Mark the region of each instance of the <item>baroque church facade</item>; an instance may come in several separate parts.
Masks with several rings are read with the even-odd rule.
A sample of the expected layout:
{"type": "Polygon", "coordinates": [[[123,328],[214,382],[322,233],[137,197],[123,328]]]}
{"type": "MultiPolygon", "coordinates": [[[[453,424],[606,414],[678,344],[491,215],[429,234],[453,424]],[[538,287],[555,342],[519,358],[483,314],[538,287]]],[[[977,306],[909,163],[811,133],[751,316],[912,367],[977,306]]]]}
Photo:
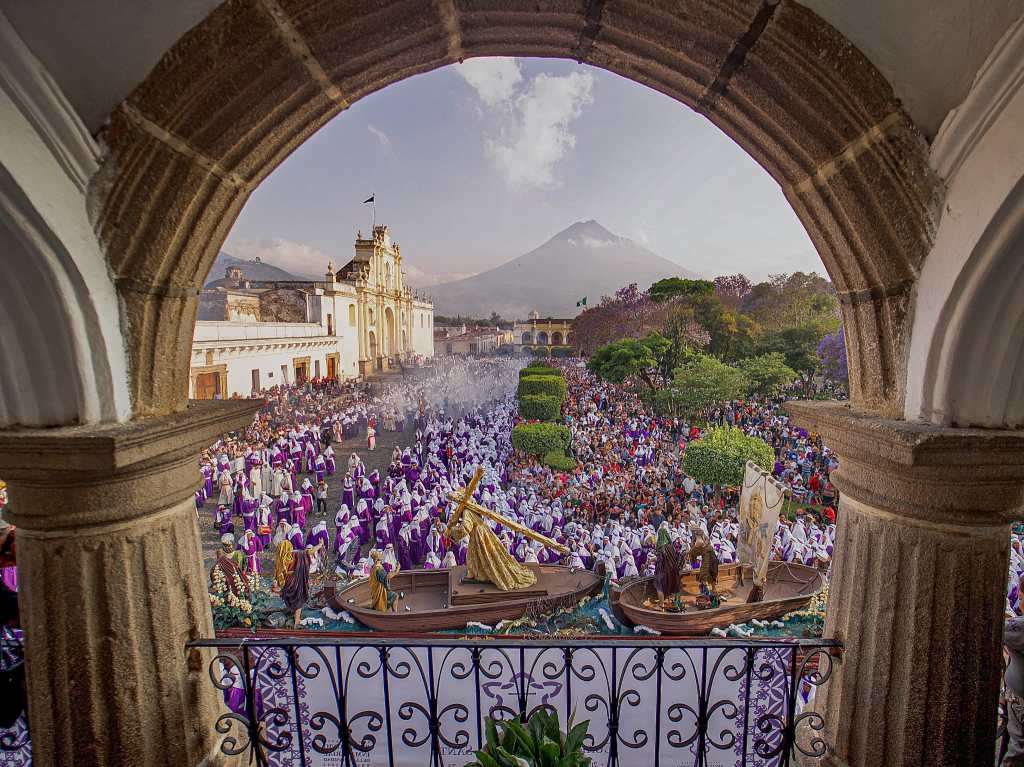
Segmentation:
{"type": "Polygon", "coordinates": [[[201,293],[192,347],[189,394],[194,399],[221,399],[252,394],[269,387],[323,377],[348,379],[423,360],[433,355],[433,304],[406,286],[399,245],[392,240],[386,225],[374,226],[370,239],[357,234],[354,257],[338,271],[329,261],[324,281],[263,281],[246,279],[241,266],[228,267],[225,277],[209,284],[201,293]]]}
{"type": "Polygon", "coordinates": [[[364,374],[381,367],[387,358],[404,358],[411,354],[431,356],[433,352],[433,305],[429,300],[415,295],[405,283],[400,246],[391,239],[387,225],[374,225],[370,239],[363,238],[361,232],[357,234],[354,258],[335,273],[329,263],[328,276],[330,286],[342,285],[355,291],[356,303],[360,372],[364,374]]]}

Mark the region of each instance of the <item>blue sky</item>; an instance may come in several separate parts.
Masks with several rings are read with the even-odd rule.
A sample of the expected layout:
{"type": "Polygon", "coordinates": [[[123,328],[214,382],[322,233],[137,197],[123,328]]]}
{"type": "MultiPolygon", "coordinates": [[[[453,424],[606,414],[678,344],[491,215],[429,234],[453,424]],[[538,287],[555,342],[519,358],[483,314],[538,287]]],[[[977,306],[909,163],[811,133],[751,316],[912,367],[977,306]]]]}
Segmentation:
{"type": "Polygon", "coordinates": [[[255,256],[301,273],[321,274],[329,257],[339,266],[350,258],[356,230],[369,230],[371,207],[360,202],[375,193],[378,223],[386,223],[401,246],[411,282],[425,285],[486,270],[529,251],[575,221],[594,219],[616,234],[636,240],[658,254],[706,276],[741,271],[756,279],[779,271],[824,270],[812,244],[773,180],[743,151],[708,121],[666,96],[602,70],[558,60],[493,58],[472,60],[399,82],[354,104],[302,145],[254,192],[229,235],[224,250],[247,259],[255,256]]]}

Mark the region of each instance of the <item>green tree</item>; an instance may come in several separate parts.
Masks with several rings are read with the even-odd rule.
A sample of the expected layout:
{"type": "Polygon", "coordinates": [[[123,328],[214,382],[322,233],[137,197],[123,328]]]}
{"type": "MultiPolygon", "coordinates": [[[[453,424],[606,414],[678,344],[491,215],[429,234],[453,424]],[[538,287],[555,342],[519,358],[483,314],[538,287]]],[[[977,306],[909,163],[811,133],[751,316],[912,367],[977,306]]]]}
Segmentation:
{"type": "Polygon", "coordinates": [[[745,375],[748,381],[747,394],[769,395],[784,385],[794,382],[798,377],[798,373],[787,365],[784,355],[778,352],[772,352],[743,360],[736,365],[745,375]]]}
{"type": "Polygon", "coordinates": [[[655,378],[664,357],[671,347],[671,342],[659,333],[653,333],[642,339],[625,339],[600,347],[588,361],[588,369],[599,377],[614,383],[622,383],[630,379],[639,379],[653,391],[657,389],[655,378]]]}
{"type": "Polygon", "coordinates": [[[740,370],[706,354],[698,353],[677,369],[671,387],[672,395],[663,397],[660,404],[656,401],[654,406],[676,411],[675,415],[684,414],[692,416],[705,409],[738,398],[744,394],[748,385],[746,377],[740,370]]]}
{"type": "Polygon", "coordinates": [[[798,373],[805,382],[813,376],[820,362],[817,353],[817,347],[825,334],[820,327],[810,324],[787,327],[766,334],[757,345],[757,353],[761,355],[777,353],[782,355],[787,366],[798,373]]]}
{"type": "Polygon", "coordinates": [[[699,296],[713,296],[715,292],[715,286],[713,282],[705,280],[698,280],[673,277],[660,280],[652,284],[648,292],[649,297],[655,302],[661,302],[679,296],[686,298],[695,298],[699,296]]]}
{"type": "Polygon", "coordinates": [[[768,470],[774,465],[774,450],[763,440],[745,435],[740,428],[720,427],[706,432],[702,438],[690,443],[685,450],[682,466],[684,471],[699,482],[726,487],[734,487],[741,484],[746,462],[750,460],[763,469],[768,470]]]}

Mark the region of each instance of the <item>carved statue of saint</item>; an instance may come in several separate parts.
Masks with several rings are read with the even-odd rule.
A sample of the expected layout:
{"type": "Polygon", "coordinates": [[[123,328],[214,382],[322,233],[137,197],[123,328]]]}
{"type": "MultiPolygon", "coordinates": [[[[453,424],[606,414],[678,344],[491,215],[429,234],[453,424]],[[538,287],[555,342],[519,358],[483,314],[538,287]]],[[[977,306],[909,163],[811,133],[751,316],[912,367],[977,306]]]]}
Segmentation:
{"type": "Polygon", "coordinates": [[[680,592],[680,564],[678,554],[668,533],[667,526],[663,523],[658,532],[656,543],[655,587],[659,601],[663,607],[667,607],[671,602],[670,598],[680,592]]]}
{"type": "Polygon", "coordinates": [[[376,610],[383,612],[394,611],[396,608],[395,604],[398,596],[396,592],[390,589],[390,577],[382,562],[383,556],[380,550],[375,549],[370,552],[370,556],[373,562],[369,580],[372,598],[371,607],[376,610]]]}
{"type": "Polygon", "coordinates": [[[692,565],[699,556],[701,559],[701,563],[697,578],[703,595],[707,598],[713,607],[718,599],[717,586],[720,561],[714,548],[706,537],[702,534],[696,537],[688,553],[688,558],[692,565]]]}

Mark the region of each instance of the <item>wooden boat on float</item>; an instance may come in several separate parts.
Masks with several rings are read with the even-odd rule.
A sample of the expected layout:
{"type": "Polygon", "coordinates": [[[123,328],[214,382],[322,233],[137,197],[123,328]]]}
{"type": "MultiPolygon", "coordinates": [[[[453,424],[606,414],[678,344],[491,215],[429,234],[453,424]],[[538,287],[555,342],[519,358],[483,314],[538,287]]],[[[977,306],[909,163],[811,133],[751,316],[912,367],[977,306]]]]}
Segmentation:
{"type": "Polygon", "coordinates": [[[770,620],[806,607],[821,590],[823,583],[822,573],[815,568],[781,561],[770,561],[764,597],[761,602],[747,603],[752,584],[748,566],[741,586],[740,581],[740,566],[735,564],[722,565],[719,570],[718,589],[722,600],[719,608],[697,609],[696,598],[700,593],[696,571],[685,573],[681,579],[683,612],[670,612],[644,606],[657,597],[652,576],[636,579],[612,590],[609,597],[610,607],[619,621],[628,626],[643,625],[668,635],[687,636],[706,636],[712,628],[726,628],[732,624],[743,624],[753,619],[770,620]]]}
{"type": "Polygon", "coordinates": [[[573,605],[581,599],[597,593],[603,586],[603,580],[593,572],[583,569],[532,563],[527,565],[537,574],[537,582],[526,588],[510,591],[500,591],[493,584],[467,580],[465,565],[449,569],[405,570],[391,578],[391,590],[399,593],[394,612],[381,612],[371,608],[371,592],[368,580],[363,579],[336,592],[328,602],[335,611],[346,611],[365,625],[380,631],[397,632],[424,632],[465,628],[470,621],[493,626],[501,621],[518,619],[529,613],[542,614],[573,605]]]}

